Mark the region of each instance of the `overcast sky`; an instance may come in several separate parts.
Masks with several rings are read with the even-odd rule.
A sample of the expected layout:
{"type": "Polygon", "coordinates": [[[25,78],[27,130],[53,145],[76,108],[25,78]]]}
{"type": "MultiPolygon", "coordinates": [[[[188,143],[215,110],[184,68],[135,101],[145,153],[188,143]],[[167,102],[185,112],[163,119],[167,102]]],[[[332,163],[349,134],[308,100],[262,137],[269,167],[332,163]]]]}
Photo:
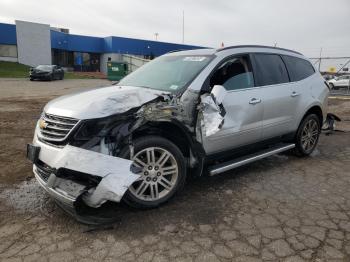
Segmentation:
{"type": "Polygon", "coordinates": [[[323,47],[323,54],[329,56],[350,56],[350,0],[204,0],[194,0],[190,1],[182,0],[173,1],[159,0],[77,0],[0,0],[0,22],[13,23],[15,19],[50,24],[51,26],[69,28],[71,33],[98,36],[120,36],[147,39],[155,39],[154,33],[159,33],[159,41],[182,43],[182,12],[185,11],[185,43],[204,46],[219,47],[223,41],[224,46],[242,44],[255,44],[272,45],[276,42],[277,46],[294,49],[302,52],[309,57],[319,56],[320,48],[323,47]]]}

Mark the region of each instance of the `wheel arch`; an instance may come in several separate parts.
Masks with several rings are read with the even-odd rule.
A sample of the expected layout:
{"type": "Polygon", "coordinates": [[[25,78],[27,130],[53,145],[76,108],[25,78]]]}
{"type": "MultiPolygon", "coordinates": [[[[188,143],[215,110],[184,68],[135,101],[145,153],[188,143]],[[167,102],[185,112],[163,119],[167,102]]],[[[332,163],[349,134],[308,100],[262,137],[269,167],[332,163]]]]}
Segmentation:
{"type": "Polygon", "coordinates": [[[304,116],[300,119],[299,124],[299,126],[301,122],[307,115],[311,114],[313,114],[317,115],[320,121],[320,125],[322,126],[323,122],[323,112],[321,106],[317,104],[315,104],[311,106],[305,111],[306,112],[302,115],[304,116]]]}
{"type": "Polygon", "coordinates": [[[134,131],[132,135],[133,139],[143,136],[148,135],[158,135],[165,138],[169,140],[177,146],[178,146],[181,152],[183,153],[184,157],[189,158],[191,153],[196,157],[200,157],[203,156],[204,150],[201,145],[196,141],[194,139],[188,130],[182,124],[175,120],[171,120],[173,121],[148,122],[140,127],[134,131]]]}

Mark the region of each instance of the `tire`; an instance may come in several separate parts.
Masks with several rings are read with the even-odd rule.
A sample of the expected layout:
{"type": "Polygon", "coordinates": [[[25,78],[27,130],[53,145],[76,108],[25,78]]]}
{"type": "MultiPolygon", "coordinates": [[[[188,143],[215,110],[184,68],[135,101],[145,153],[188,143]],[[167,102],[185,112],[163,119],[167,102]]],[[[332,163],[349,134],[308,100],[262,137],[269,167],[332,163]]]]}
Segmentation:
{"type": "Polygon", "coordinates": [[[33,81],[35,79],[31,78],[30,77],[30,81],[33,81]]]}
{"type": "MultiPolygon", "coordinates": [[[[142,168],[140,180],[134,182],[125,194],[123,198],[124,202],[131,207],[140,209],[155,208],[171,199],[174,195],[182,189],[186,181],[187,169],[185,159],[182,153],[178,147],[170,141],[162,137],[156,136],[146,136],[134,140],[134,159],[138,159],[133,163],[142,168]],[[168,168],[164,172],[163,168],[168,168]]],[[[125,147],[120,154],[121,157],[129,159],[130,157],[129,147],[125,147]]]]}
{"type": "Polygon", "coordinates": [[[295,150],[295,154],[300,157],[302,157],[310,155],[314,150],[318,142],[321,129],[320,120],[317,115],[313,114],[310,114],[305,117],[304,117],[299,126],[295,139],[295,143],[296,145],[295,150]]]}

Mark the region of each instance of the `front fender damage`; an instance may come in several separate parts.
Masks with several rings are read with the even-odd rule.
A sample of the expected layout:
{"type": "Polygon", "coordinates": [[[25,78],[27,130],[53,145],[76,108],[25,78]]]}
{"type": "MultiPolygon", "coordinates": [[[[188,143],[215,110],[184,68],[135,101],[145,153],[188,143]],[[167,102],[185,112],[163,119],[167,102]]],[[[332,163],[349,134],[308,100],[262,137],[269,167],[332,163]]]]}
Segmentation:
{"type": "Polygon", "coordinates": [[[108,132],[103,132],[80,146],[67,145],[61,150],[53,154],[41,152],[40,159],[58,172],[50,175],[48,184],[52,189],[71,196],[75,201],[81,200],[90,207],[97,208],[107,201],[119,202],[132,183],[139,179],[139,171],[130,160],[119,157],[122,147],[129,146],[131,160],[133,153],[133,132],[150,122],[175,121],[182,125],[195,145],[190,151],[191,159],[202,166],[205,155],[202,143],[203,138],[214,134],[220,130],[224,122],[225,110],[222,103],[226,90],[214,88],[211,94],[206,93],[201,95],[190,91],[180,97],[165,95],[160,96],[137,107],[124,115],[128,120],[109,127],[108,132]],[[65,177],[62,170],[77,172],[83,175],[95,177],[98,181],[94,184],[81,186],[71,177],[65,177]]]}

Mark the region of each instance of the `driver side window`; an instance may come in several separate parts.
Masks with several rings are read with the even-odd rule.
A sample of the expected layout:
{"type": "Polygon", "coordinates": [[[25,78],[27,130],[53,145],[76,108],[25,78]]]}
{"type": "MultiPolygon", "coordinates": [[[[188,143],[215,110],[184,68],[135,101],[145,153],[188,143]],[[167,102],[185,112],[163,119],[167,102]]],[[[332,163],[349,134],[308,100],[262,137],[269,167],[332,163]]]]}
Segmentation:
{"type": "Polygon", "coordinates": [[[224,86],[226,90],[235,90],[240,89],[249,88],[254,86],[254,79],[252,71],[252,67],[248,55],[244,55],[240,56],[236,56],[226,61],[221,65],[219,67],[214,73],[210,80],[210,86],[212,87],[215,85],[220,85],[224,86]]]}

